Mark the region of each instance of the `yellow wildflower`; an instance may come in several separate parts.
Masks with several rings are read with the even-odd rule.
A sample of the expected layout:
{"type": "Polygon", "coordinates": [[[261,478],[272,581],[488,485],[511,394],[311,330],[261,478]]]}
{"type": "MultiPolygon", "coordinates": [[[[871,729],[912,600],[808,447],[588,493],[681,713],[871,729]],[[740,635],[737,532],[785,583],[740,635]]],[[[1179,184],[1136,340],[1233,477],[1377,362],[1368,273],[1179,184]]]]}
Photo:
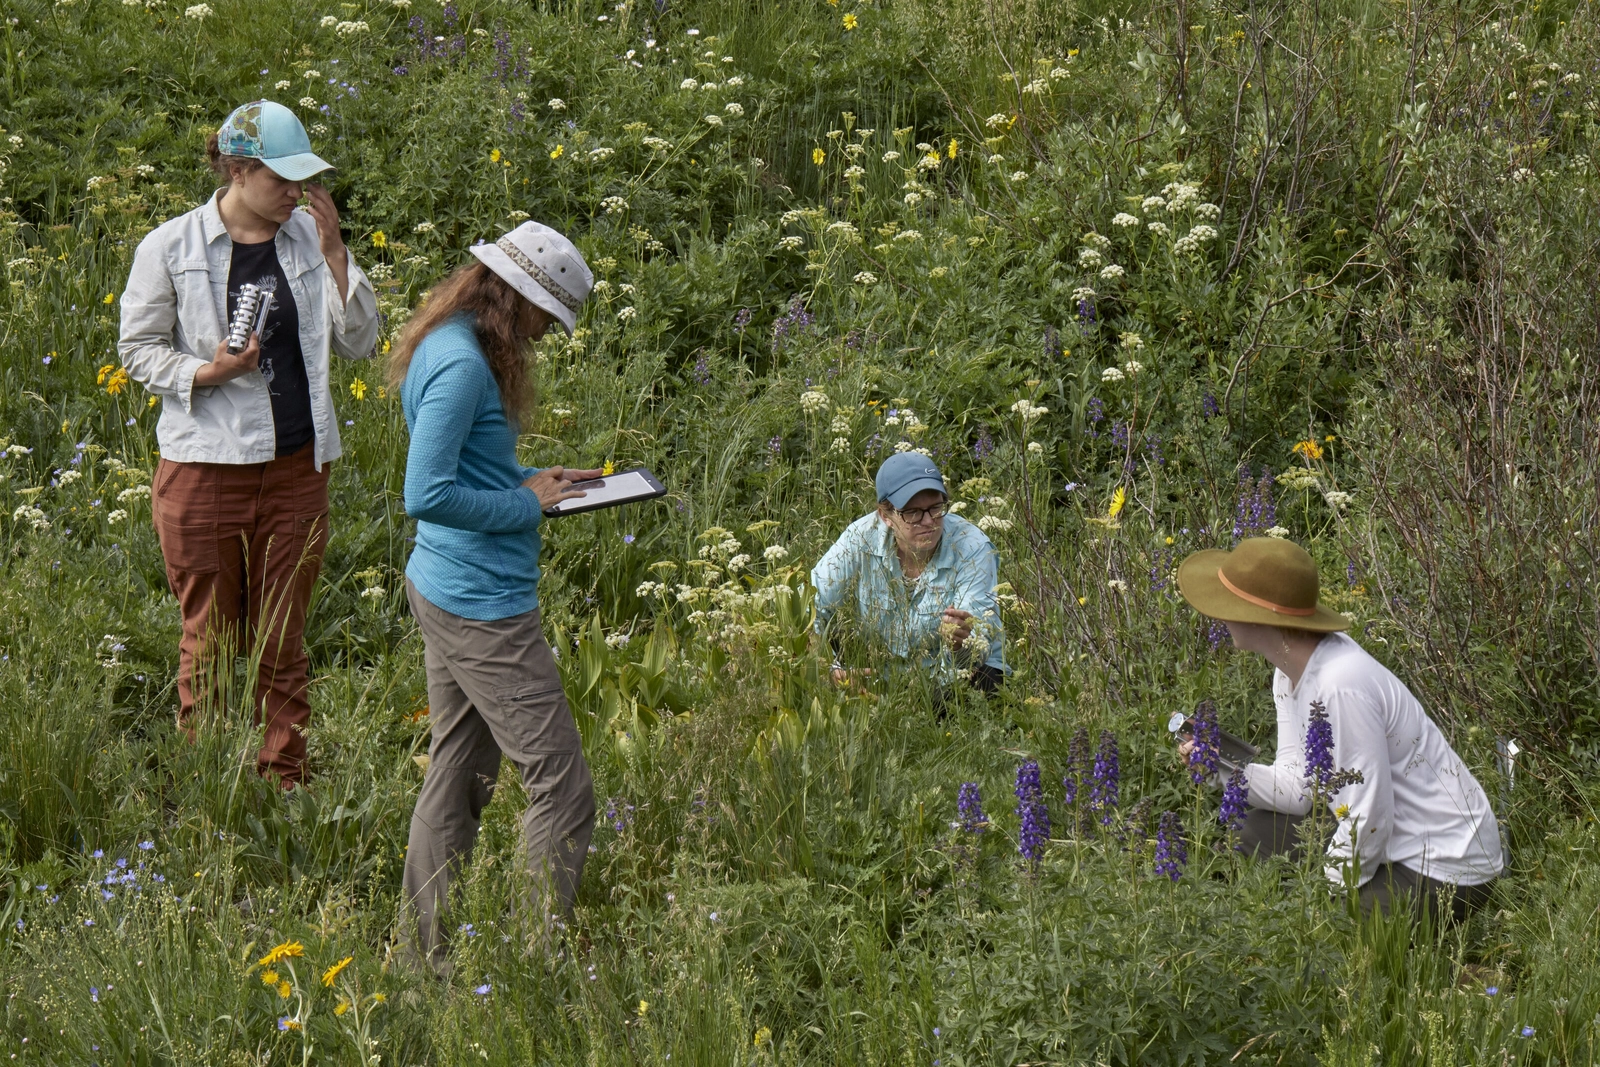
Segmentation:
{"type": "Polygon", "coordinates": [[[379,230],[374,232],[371,236],[371,242],[374,247],[381,249],[386,247],[387,241],[386,235],[384,231],[379,230]]]}
{"type": "Polygon", "coordinates": [[[644,1017],[648,1012],[650,1005],[648,1001],[641,999],[638,1004],[637,1013],[640,1018],[644,1017]]]}
{"type": "Polygon", "coordinates": [[[259,966],[267,967],[291,957],[299,957],[304,955],[304,945],[297,941],[287,941],[272,948],[267,955],[258,961],[259,966]]]}
{"type": "Polygon", "coordinates": [[[852,31],[858,27],[859,23],[858,17],[853,13],[848,13],[843,16],[842,22],[845,30],[852,31]]]}
{"type": "Polygon", "coordinates": [[[1338,818],[1342,820],[1348,818],[1350,814],[1350,809],[1348,804],[1341,804],[1335,809],[1335,813],[1338,818]]]}
{"type": "Polygon", "coordinates": [[[118,395],[126,389],[129,383],[129,376],[125,368],[118,367],[112,374],[106,383],[106,392],[110,395],[118,395]]]}
{"type": "Polygon", "coordinates": [[[277,992],[280,998],[287,999],[291,996],[292,988],[288,981],[280,981],[277,987],[277,992]]]}
{"type": "Polygon", "coordinates": [[[770,1042],[772,1037],[771,1030],[765,1026],[761,1026],[755,1033],[753,1039],[753,1046],[760,1047],[770,1042]]]}
{"type": "Polygon", "coordinates": [[[1114,520],[1124,508],[1126,501],[1126,492],[1123,486],[1118,486],[1115,491],[1108,506],[1107,517],[1114,520]]]}
{"type": "Polygon", "coordinates": [[[491,162],[498,163],[502,160],[502,154],[499,148],[496,148],[491,151],[490,156],[491,162]]]}
{"type": "Polygon", "coordinates": [[[103,304],[108,305],[112,304],[115,299],[115,294],[108,292],[103,299],[103,304]]]}
{"type": "Polygon", "coordinates": [[[147,405],[148,408],[154,408],[159,401],[159,397],[156,395],[152,395],[148,398],[147,405]]]}
{"type": "Polygon", "coordinates": [[[602,470],[602,476],[609,476],[615,473],[615,467],[613,461],[608,459],[604,464],[602,470]]]}
{"type": "Polygon", "coordinates": [[[263,985],[272,986],[276,985],[279,980],[279,976],[277,972],[273,970],[266,970],[260,975],[263,985]]]}
{"type": "Polygon", "coordinates": [[[327,969],[322,976],[322,982],[325,987],[331,987],[337,977],[353,960],[353,956],[347,956],[327,969]]]}
{"type": "Polygon", "coordinates": [[[1313,439],[1308,439],[1299,442],[1293,446],[1292,451],[1310,461],[1321,460],[1325,454],[1321,445],[1313,439]]]}
{"type": "Polygon", "coordinates": [[[564,154],[564,145],[558,144],[549,154],[549,158],[553,160],[561,158],[564,154]]]}
{"type": "Polygon", "coordinates": [[[349,1011],[351,1007],[351,1002],[346,998],[341,998],[336,1005],[333,1012],[337,1016],[341,1016],[349,1011]]]}
{"type": "Polygon", "coordinates": [[[825,151],[819,147],[813,149],[812,158],[814,164],[820,166],[824,164],[826,157],[825,151]]]}
{"type": "Polygon", "coordinates": [[[385,1003],[387,998],[385,994],[380,992],[372,995],[372,1000],[374,1004],[380,1004],[385,1003]]]}
{"type": "Polygon", "coordinates": [[[366,394],[367,388],[366,384],[363,379],[358,377],[351,382],[349,389],[352,396],[359,401],[364,400],[366,394]]]}
{"type": "Polygon", "coordinates": [[[390,353],[392,345],[390,340],[386,339],[383,343],[382,348],[382,352],[385,356],[390,353]]]}
{"type": "Polygon", "coordinates": [[[952,138],[949,143],[947,151],[947,157],[952,160],[956,158],[958,153],[959,143],[956,138],[952,138]]]}
{"type": "Polygon", "coordinates": [[[1170,535],[1165,538],[1165,544],[1170,545],[1168,546],[1175,544],[1175,539],[1170,535]]]}
{"type": "Polygon", "coordinates": [[[838,7],[839,0],[827,0],[830,6],[838,7]]]}
{"type": "Polygon", "coordinates": [[[387,398],[387,392],[385,387],[380,386],[377,391],[377,397],[379,400],[383,400],[387,398]]]}
{"type": "Polygon", "coordinates": [[[1077,601],[1080,606],[1086,605],[1087,601],[1087,596],[1080,596],[1077,601]]]}
{"type": "Polygon", "coordinates": [[[108,363],[100,367],[98,371],[96,385],[100,386],[105,384],[106,380],[117,365],[108,363]]]}
{"type": "Polygon", "coordinates": [[[1337,436],[1329,434],[1324,438],[1325,442],[1330,443],[1334,442],[1337,436]]]}
{"type": "Polygon", "coordinates": [[[300,1030],[302,1027],[299,1021],[291,1019],[283,1019],[280,1023],[280,1029],[285,1030],[300,1030]]]}

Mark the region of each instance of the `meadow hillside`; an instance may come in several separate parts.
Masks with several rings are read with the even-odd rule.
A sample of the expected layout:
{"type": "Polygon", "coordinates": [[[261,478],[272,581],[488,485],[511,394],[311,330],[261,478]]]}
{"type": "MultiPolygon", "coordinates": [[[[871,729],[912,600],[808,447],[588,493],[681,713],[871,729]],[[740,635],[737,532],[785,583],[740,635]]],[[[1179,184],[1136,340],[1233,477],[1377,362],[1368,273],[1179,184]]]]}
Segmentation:
{"type": "Polygon", "coordinates": [[[1600,672],[1600,317],[1599,32],[1591,3],[1400,0],[625,0],[621,3],[399,0],[8,0],[0,11],[0,1056],[20,1064],[1426,1064],[1593,1064],[1600,1055],[1600,672]],[[139,238],[210,194],[202,144],[235,105],[264,96],[297,108],[327,159],[350,245],[380,289],[380,359],[335,366],[346,456],[333,467],[333,535],[306,636],[315,668],[310,788],[282,795],[254,776],[244,663],[193,745],[173,727],[179,622],[148,513],[157,402],[129,382],[115,355],[119,296],[139,238]],[[543,341],[522,456],[530,464],[650,466],[671,488],[663,501],[549,523],[541,598],[603,809],[573,922],[547,947],[518,901],[516,775],[504,773],[454,917],[453,977],[440,983],[392,964],[402,855],[429,731],[419,635],[405,607],[404,421],[380,360],[423,293],[485,239],[530,216],[572,234],[600,279],[575,335],[543,341]],[[1275,727],[1267,672],[1176,598],[1172,570],[1187,552],[1272,531],[1306,544],[1359,639],[1413,687],[1497,802],[1511,854],[1493,906],[1444,932],[1355,918],[1316,870],[1242,863],[1167,739],[1168,714],[1214,699],[1225,728],[1270,748],[1275,727]],[[892,674],[861,694],[827,685],[809,638],[809,566],[872,498],[871,474],[886,454],[926,448],[1000,551],[1011,680],[996,697],[936,704],[918,677],[892,674]],[[1041,769],[1050,840],[1023,839],[1013,788],[1029,760],[1041,769]],[[1500,739],[1520,746],[1513,777],[1495,757],[1500,739]],[[989,821],[957,801],[974,784],[989,821]]]}

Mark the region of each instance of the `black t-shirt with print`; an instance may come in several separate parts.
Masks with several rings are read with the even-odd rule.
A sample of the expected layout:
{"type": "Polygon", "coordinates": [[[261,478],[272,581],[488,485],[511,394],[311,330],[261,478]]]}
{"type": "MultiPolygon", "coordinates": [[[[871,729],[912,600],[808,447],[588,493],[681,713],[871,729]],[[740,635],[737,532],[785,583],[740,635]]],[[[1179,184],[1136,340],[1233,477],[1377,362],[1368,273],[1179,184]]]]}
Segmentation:
{"type": "Polygon", "coordinates": [[[256,243],[234,243],[227,282],[229,321],[237,304],[240,287],[251,283],[267,293],[272,302],[261,337],[260,370],[268,385],[276,438],[276,455],[282,457],[298,451],[315,437],[309,385],[300,341],[298,311],[285,274],[277,256],[273,240],[256,243]]]}

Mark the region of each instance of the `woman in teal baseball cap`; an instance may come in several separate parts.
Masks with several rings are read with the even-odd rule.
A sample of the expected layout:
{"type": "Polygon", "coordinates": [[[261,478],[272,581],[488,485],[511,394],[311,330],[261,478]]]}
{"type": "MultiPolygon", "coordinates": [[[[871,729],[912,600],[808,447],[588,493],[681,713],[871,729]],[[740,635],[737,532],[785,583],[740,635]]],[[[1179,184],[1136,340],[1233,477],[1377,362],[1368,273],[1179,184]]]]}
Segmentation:
{"type": "MultiPolygon", "coordinates": [[[[948,493],[940,471],[930,458],[913,450],[889,456],[876,474],[877,508],[851,524],[811,571],[816,591],[816,630],[827,637],[839,608],[852,603],[864,635],[882,643],[894,658],[931,670],[939,684],[963,674],[979,689],[992,691],[1004,678],[1003,632],[995,595],[998,582],[998,554],[979,527],[947,511],[948,493]]],[[[844,664],[835,661],[835,680],[849,677],[844,664]]]]}
{"type": "Polygon", "coordinates": [[[158,227],[140,243],[123,297],[119,352],[129,374],[163,402],[157,433],[161,459],[152,483],[152,509],[169,579],[182,611],[178,718],[187,727],[196,704],[206,705],[211,680],[231,669],[230,649],[260,656],[254,710],[266,730],[257,768],[289,784],[303,780],[309,663],[302,643],[305,615],[328,533],[328,464],[342,452],[331,390],[330,351],[358,359],[371,355],[379,332],[374,290],[342,241],[337,210],[327,191],[306,181],[331,167],[312,150],[305,128],[289,108],[263,99],[236,108],[207,143],[208,162],[223,184],[205,204],[158,227]],[[240,306],[252,312],[230,343],[229,325],[240,306]]]}

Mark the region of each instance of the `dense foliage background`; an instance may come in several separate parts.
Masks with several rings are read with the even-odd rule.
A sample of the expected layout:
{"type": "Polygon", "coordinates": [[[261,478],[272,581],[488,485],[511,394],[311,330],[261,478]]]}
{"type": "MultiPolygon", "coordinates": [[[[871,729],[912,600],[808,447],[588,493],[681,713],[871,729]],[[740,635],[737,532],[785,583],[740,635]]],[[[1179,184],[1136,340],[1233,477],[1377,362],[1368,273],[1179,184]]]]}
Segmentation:
{"type": "Polygon", "coordinates": [[[1287,3],[905,0],[518,3],[15,0],[0,23],[0,375],[0,1040],[19,1063],[274,1063],[1594,1063],[1600,1043],[1600,880],[1593,778],[1600,752],[1596,334],[1596,27],[1590,5],[1291,0],[1287,3]],[[452,978],[440,984],[391,965],[402,849],[428,737],[420,643],[404,606],[403,419],[379,364],[337,367],[346,455],[334,468],[334,534],[307,634],[316,668],[311,788],[282,796],[250,774],[249,693],[229,692],[194,745],[172,728],[178,620],[148,516],[156,408],[116,367],[117,298],[138,239],[210,193],[202,142],[234,105],[263,95],[298,108],[328,159],[350,244],[380,288],[386,348],[424,291],[484,239],[531,215],[574,236],[601,280],[576,336],[543,343],[527,462],[649,464],[672,488],[664,502],[550,523],[542,598],[605,810],[573,923],[548,947],[520,904],[513,870],[521,787],[504,776],[461,900],[452,978]],[[1240,863],[1167,742],[1167,714],[1215,698],[1226,728],[1271,747],[1267,671],[1176,600],[1170,573],[1185,553],[1278,528],[1322,563],[1326,598],[1420,695],[1497,802],[1512,852],[1493,908],[1447,932],[1354,919],[1314,870],[1240,863]],[[927,448],[1001,550],[1011,683],[994,699],[947,702],[903,675],[850,695],[818,681],[804,574],[842,526],[871,506],[870,472],[894,448],[927,448]],[[1120,745],[1120,804],[1102,824],[1060,781],[1083,776],[1078,731],[1120,745]],[[1037,760],[1055,829],[1037,864],[1019,859],[1015,773],[1037,760]],[[1161,811],[1183,823],[1189,861],[1176,882],[1152,869],[1161,811]],[[991,822],[978,833],[956,811],[960,784],[977,783],[991,822]],[[1497,738],[1520,745],[1514,781],[1495,758],[1497,738]]]}

